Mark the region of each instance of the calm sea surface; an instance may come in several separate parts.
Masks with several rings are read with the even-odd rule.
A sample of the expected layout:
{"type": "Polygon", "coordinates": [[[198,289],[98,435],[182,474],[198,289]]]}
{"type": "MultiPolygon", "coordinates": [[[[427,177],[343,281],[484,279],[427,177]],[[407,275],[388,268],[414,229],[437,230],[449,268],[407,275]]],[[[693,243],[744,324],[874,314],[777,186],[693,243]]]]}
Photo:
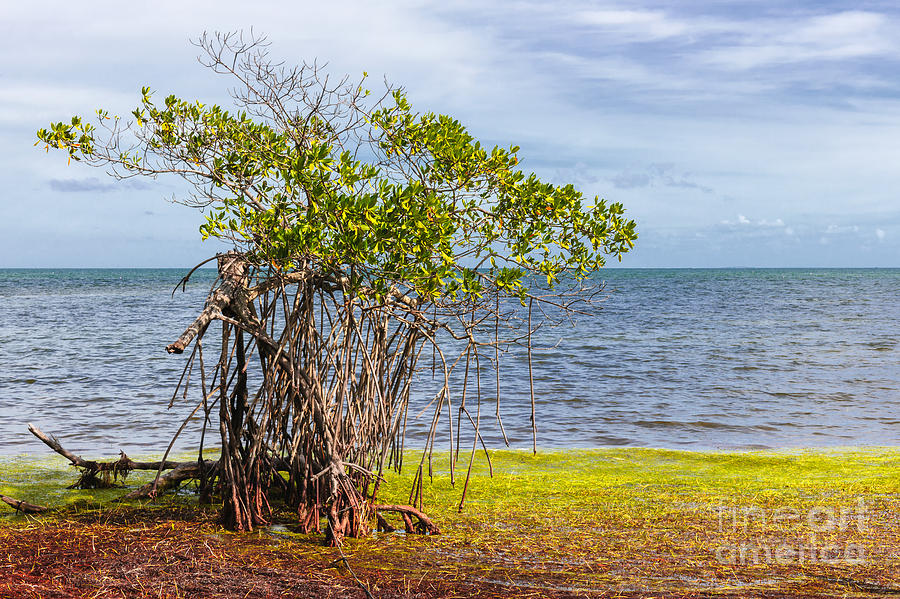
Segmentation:
{"type": "MultiPolygon", "coordinates": [[[[546,447],[645,446],[693,449],[897,445],[900,431],[900,269],[633,270],[603,272],[610,294],[598,317],[580,321],[578,328],[558,328],[542,333],[534,358],[540,445],[546,447]]],[[[197,316],[215,273],[199,271],[185,292],[170,293],[186,270],[0,270],[0,348],[0,454],[44,453],[48,450],[26,431],[28,421],[59,437],[68,448],[93,456],[114,455],[120,448],[133,456],[159,453],[196,402],[192,396],[166,408],[187,356],[170,356],[163,350],[197,316]]],[[[513,447],[531,447],[527,364],[520,355],[503,361],[502,414],[513,447]]],[[[485,436],[496,447],[500,446],[491,403],[483,407],[485,436]]],[[[181,450],[196,447],[199,426],[191,426],[175,447],[181,450]]],[[[430,422],[427,414],[415,422],[413,438],[430,422]]]]}

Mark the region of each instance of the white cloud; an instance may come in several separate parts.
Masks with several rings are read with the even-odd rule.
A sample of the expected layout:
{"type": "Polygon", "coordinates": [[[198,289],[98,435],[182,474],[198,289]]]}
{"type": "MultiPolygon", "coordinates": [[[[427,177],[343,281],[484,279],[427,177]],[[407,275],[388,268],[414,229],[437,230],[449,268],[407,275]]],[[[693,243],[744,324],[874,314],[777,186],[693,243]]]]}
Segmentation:
{"type": "Polygon", "coordinates": [[[647,42],[676,39],[679,43],[698,46],[701,50],[699,57],[708,64],[735,69],[750,69],[774,65],[822,60],[827,61],[894,54],[899,50],[895,39],[896,21],[884,13],[854,10],[810,15],[787,12],[783,15],[754,18],[726,18],[701,15],[679,16],[659,10],[622,9],[594,9],[574,12],[572,19],[577,24],[595,28],[614,43],[647,42]]]}
{"type": "Polygon", "coordinates": [[[623,35],[644,40],[652,40],[677,36],[687,33],[690,29],[689,23],[668,17],[666,13],[659,11],[625,10],[591,10],[577,13],[575,19],[579,23],[611,31],[617,36],[623,35]]]}
{"type": "MultiPolygon", "coordinates": [[[[128,110],[137,102],[140,85],[210,102],[219,102],[229,81],[212,76],[193,61],[198,51],[187,42],[203,31],[253,28],[269,36],[273,55],[290,63],[318,57],[336,74],[369,72],[376,86],[383,75],[407,88],[415,110],[436,110],[459,118],[484,144],[520,144],[525,168],[562,183],[575,181],[585,193],[624,203],[646,241],[657,226],[681,227],[689,240],[697,228],[749,247],[806,247],[819,256],[818,238],[895,242],[897,203],[891,192],[900,185],[900,92],[899,9],[886,2],[869,11],[835,11],[826,4],[767,2],[748,10],[732,3],[565,0],[559,4],[525,0],[423,2],[419,0],[386,0],[376,5],[362,0],[292,4],[262,0],[251,11],[234,0],[186,2],[161,0],[136,23],[128,4],[97,0],[87,20],[82,5],[37,1],[0,3],[0,23],[12,23],[0,40],[0,176],[7,195],[2,210],[18,204],[47,205],[46,198],[74,180],[103,175],[33,149],[34,129],[75,113],[89,113],[97,106],[128,110]],[[859,223],[861,229],[827,231],[828,223],[859,223]]],[[[108,217],[91,202],[81,204],[88,219],[103,224],[108,217]]],[[[61,219],[49,210],[32,210],[21,219],[61,219]]]]}
{"type": "Polygon", "coordinates": [[[762,219],[754,221],[743,214],[738,214],[735,222],[727,220],[728,219],[719,221],[721,225],[732,226],[736,225],[753,226],[760,229],[767,228],[780,228],[786,226],[782,218],[777,218],[774,220],[762,219]]]}
{"type": "Polygon", "coordinates": [[[879,228],[875,230],[875,234],[879,241],[883,241],[884,240],[886,236],[886,232],[882,229],[879,228]]]}
{"type": "Polygon", "coordinates": [[[825,230],[825,233],[831,235],[842,234],[859,233],[860,229],[859,225],[843,225],[829,224],[825,230]]]}
{"type": "Polygon", "coordinates": [[[809,17],[734,23],[733,31],[740,39],[736,44],[713,47],[705,52],[705,60],[710,64],[736,69],[752,69],[774,65],[818,61],[830,61],[896,54],[898,49],[894,34],[897,23],[882,14],[858,11],[848,11],[839,13],[809,17]]]}
{"type": "MultiPolygon", "coordinates": [[[[847,11],[838,13],[812,17],[793,32],[789,39],[783,41],[829,50],[838,49],[834,54],[841,55],[845,53],[839,49],[850,47],[870,52],[878,52],[894,47],[889,38],[891,24],[884,15],[872,12],[854,11],[847,11]]],[[[849,55],[856,55],[857,50],[850,50],[849,55]]]]}

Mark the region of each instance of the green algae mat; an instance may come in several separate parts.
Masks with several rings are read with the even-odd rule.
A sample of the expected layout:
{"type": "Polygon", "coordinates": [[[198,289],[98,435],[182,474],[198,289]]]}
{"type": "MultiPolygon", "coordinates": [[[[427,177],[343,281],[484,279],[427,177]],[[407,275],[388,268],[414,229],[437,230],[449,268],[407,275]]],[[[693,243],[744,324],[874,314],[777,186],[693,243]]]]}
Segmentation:
{"type": "MultiPolygon", "coordinates": [[[[605,449],[526,452],[491,451],[492,477],[483,454],[476,458],[464,505],[459,508],[468,460],[460,459],[451,485],[449,454],[434,455],[422,489],[423,507],[443,532],[435,537],[379,532],[366,539],[347,539],[342,550],[358,573],[387,572],[399,579],[414,580],[426,577],[493,584],[520,594],[623,595],[645,594],[725,596],[881,596],[900,592],[900,448],[848,448],[751,452],[696,452],[644,449],[605,449]]],[[[104,503],[124,491],[66,491],[76,472],[55,456],[44,459],[5,458],[0,466],[0,493],[40,505],[69,506],[59,514],[88,509],[117,510],[104,503]]],[[[263,539],[271,557],[308,559],[321,551],[313,538],[291,532],[290,519],[252,536],[263,539]]],[[[379,492],[379,503],[409,503],[414,467],[386,477],[379,492]]],[[[34,526],[35,520],[1,506],[0,521],[8,527],[34,526]]],[[[146,481],[135,472],[125,483],[129,488],[146,481]]],[[[168,501],[192,503],[189,492],[168,501]]],[[[158,505],[153,507],[163,519],[167,511],[158,505]]]]}

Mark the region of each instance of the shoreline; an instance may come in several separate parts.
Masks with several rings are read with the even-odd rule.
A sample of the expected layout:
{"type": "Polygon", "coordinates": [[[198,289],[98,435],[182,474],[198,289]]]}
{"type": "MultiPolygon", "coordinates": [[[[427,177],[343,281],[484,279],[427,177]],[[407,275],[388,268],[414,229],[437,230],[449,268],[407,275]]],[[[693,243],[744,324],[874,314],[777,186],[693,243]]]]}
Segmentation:
{"type": "MultiPolygon", "coordinates": [[[[467,460],[458,460],[456,488],[449,483],[449,454],[435,455],[435,478],[424,486],[425,509],[444,533],[427,537],[380,533],[364,539],[348,539],[343,550],[359,579],[384,592],[377,597],[474,595],[562,597],[607,594],[688,597],[854,596],[900,592],[894,577],[900,566],[900,532],[894,524],[900,509],[900,447],[861,447],[851,449],[705,452],[626,448],[540,452],[493,450],[494,478],[490,478],[483,454],[478,455],[463,511],[458,508],[467,460]]],[[[39,585],[62,579],[71,593],[98,588],[102,580],[114,580],[125,597],[146,597],[129,571],[142,566],[134,560],[157,559],[178,565],[173,579],[161,571],[148,575],[155,593],[179,597],[173,589],[204,577],[213,558],[198,549],[208,542],[219,552],[222,572],[250,568],[242,581],[213,577],[215,584],[264,598],[241,584],[253,581],[272,593],[282,588],[292,576],[307,584],[337,585],[345,597],[361,592],[346,569],[327,569],[338,556],[320,545],[320,537],[292,533],[290,514],[277,514],[276,527],[240,535],[219,530],[214,513],[197,507],[187,496],[148,507],[99,507],[79,502],[61,517],[0,517],[0,534],[21,548],[46,533],[39,585]],[[91,537],[107,551],[96,576],[85,572],[97,557],[90,550],[91,537]],[[167,535],[166,551],[155,558],[146,552],[156,534],[167,535]],[[78,551],[48,541],[66,529],[78,551]],[[142,541],[133,530],[157,531],[142,541]],[[177,556],[190,554],[195,563],[177,556]]],[[[378,501],[407,502],[412,473],[387,476],[378,501]]],[[[23,566],[8,553],[5,564],[0,554],[0,597],[10,574],[23,566]]],[[[74,468],[57,469],[73,479],[74,468]]]]}
{"type": "MultiPolygon", "coordinates": [[[[637,451],[681,452],[692,454],[746,453],[834,452],[873,451],[900,449],[900,440],[896,445],[884,444],[869,445],[865,444],[829,445],[792,445],[775,447],[759,445],[732,447],[703,447],[693,448],[638,445],[557,446],[553,445],[538,446],[537,453],[596,452],[637,451]]],[[[36,447],[43,448],[41,452],[5,453],[0,448],[0,462],[10,459],[36,459],[60,457],[37,442],[36,447]]],[[[500,446],[487,448],[489,452],[533,453],[532,446],[524,444],[520,447],[508,447],[500,446]]],[[[197,450],[192,448],[180,448],[170,454],[180,460],[196,458],[197,450]]],[[[157,459],[160,452],[141,452],[128,455],[134,459],[148,460],[157,459]]],[[[110,460],[112,454],[94,453],[84,453],[84,459],[110,460]]],[[[420,449],[406,449],[406,455],[422,454],[420,449]]],[[[435,450],[434,455],[448,455],[447,449],[435,450]]],[[[214,453],[209,445],[204,453],[214,453]]]]}

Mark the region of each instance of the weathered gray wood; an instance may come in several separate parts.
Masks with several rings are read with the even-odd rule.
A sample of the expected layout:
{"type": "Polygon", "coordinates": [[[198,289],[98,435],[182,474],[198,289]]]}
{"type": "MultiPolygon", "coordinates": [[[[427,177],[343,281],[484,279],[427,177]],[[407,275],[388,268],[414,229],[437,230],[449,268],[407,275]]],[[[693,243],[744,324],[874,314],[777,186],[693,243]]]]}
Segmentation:
{"type": "Polygon", "coordinates": [[[219,272],[223,282],[210,295],[203,310],[197,318],[182,334],[177,340],[166,347],[166,352],[178,354],[182,353],[195,337],[209,325],[211,321],[223,315],[231,308],[235,308],[239,313],[241,305],[246,309],[246,296],[247,264],[241,256],[233,251],[218,256],[219,272]]]}
{"type": "Polygon", "coordinates": [[[108,472],[136,470],[170,470],[179,467],[181,463],[168,461],[162,463],[158,462],[134,462],[123,453],[121,459],[110,462],[100,462],[85,460],[65,449],[54,436],[48,435],[32,424],[28,422],[28,428],[31,433],[53,450],[67,459],[75,466],[95,472],[108,472]]]}
{"type": "Polygon", "coordinates": [[[212,469],[216,463],[215,461],[206,460],[202,465],[198,462],[183,463],[158,479],[150,482],[121,497],[118,501],[145,498],[154,498],[176,487],[182,482],[187,480],[200,478],[204,471],[212,469]]]}

